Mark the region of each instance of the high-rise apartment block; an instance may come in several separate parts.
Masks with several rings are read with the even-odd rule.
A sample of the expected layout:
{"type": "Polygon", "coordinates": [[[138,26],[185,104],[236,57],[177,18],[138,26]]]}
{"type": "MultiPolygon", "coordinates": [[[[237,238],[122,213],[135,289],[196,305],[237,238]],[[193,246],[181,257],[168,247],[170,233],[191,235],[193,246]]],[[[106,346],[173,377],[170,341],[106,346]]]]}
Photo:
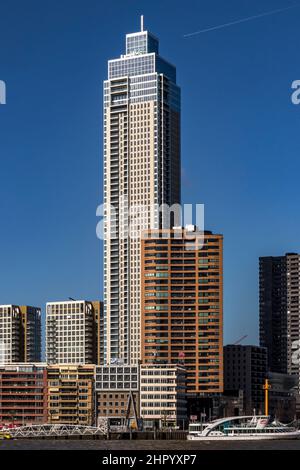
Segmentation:
{"type": "Polygon", "coordinates": [[[223,388],[223,236],[208,231],[200,232],[193,225],[185,229],[177,228],[171,230],[147,231],[143,232],[141,265],[142,281],[142,308],[141,312],[142,362],[149,364],[181,364],[185,366],[187,375],[187,394],[210,394],[222,392],[223,388]]]}
{"type": "Polygon", "coordinates": [[[5,305],[0,305],[0,364],[6,364],[20,362],[37,362],[41,360],[41,312],[40,308],[27,306],[5,305]]]}
{"type": "Polygon", "coordinates": [[[259,289],[260,321],[260,345],[268,348],[268,366],[270,371],[280,373],[294,375],[298,376],[300,383],[299,355],[300,321],[300,255],[295,253],[287,253],[286,255],[277,257],[261,257],[259,261],[259,278],[260,282],[259,289]]]}
{"type": "Polygon", "coordinates": [[[63,364],[70,363],[85,364],[96,363],[101,360],[102,354],[101,344],[103,321],[102,306],[102,302],[92,302],[83,300],[77,301],[69,301],[60,302],[48,302],[46,308],[46,355],[48,364],[63,364]]]}
{"type": "Polygon", "coordinates": [[[105,353],[107,362],[119,358],[130,364],[137,363],[141,355],[140,319],[141,303],[140,234],[143,229],[170,227],[168,207],[180,202],[180,90],[176,83],[176,68],[160,56],[158,39],[149,32],[143,30],[143,24],[140,32],[126,35],[126,53],[119,58],[108,61],[108,78],[104,83],[104,185],[105,221],[104,260],[104,294],[106,331],[105,336],[105,353]]]}

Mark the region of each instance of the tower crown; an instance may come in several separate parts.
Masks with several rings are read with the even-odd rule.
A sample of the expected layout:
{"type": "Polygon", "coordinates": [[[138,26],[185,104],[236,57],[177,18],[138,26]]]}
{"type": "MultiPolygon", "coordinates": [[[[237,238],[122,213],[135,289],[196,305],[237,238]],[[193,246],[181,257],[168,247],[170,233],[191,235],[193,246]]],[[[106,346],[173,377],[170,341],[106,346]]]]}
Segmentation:
{"type": "Polygon", "coordinates": [[[142,14],[141,19],[141,31],[135,33],[127,34],[126,37],[126,55],[134,55],[141,54],[154,53],[159,54],[159,42],[157,38],[151,33],[147,31],[144,31],[144,18],[142,14]]]}
{"type": "Polygon", "coordinates": [[[139,31],[141,32],[132,33],[126,35],[126,55],[132,55],[141,54],[154,53],[158,54],[159,50],[159,43],[157,38],[151,33],[147,31],[139,31]]]}

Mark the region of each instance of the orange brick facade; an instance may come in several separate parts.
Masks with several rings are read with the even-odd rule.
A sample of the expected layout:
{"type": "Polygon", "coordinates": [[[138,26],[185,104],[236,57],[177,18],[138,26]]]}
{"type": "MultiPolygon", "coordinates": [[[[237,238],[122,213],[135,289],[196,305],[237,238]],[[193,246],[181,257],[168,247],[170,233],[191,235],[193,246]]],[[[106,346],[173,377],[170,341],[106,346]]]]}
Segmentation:
{"type": "Polygon", "coordinates": [[[223,391],[223,236],[207,232],[187,231],[183,229],[175,230],[145,231],[143,235],[141,266],[142,273],[141,294],[141,311],[142,363],[177,363],[185,366],[187,371],[187,394],[204,394],[219,393],[223,391]]]}

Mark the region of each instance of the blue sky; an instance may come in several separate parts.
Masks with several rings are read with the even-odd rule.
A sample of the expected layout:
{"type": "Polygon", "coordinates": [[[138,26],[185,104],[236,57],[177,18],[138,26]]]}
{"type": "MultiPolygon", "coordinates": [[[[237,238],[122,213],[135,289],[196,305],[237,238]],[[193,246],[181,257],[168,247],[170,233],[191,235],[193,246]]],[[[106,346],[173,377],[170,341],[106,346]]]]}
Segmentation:
{"type": "Polygon", "coordinates": [[[296,2],[285,0],[124,1],[68,0],[2,0],[0,6],[0,79],[7,83],[7,104],[0,107],[0,151],[1,173],[0,196],[0,303],[30,304],[44,306],[47,301],[71,298],[102,298],[102,247],[95,234],[97,205],[102,201],[102,81],[106,78],[107,60],[123,54],[125,34],[139,29],[139,14],[145,14],[145,27],[159,37],[161,54],[177,66],[179,84],[182,88],[182,131],[183,203],[205,203],[206,228],[224,234],[225,324],[225,342],[231,342],[248,333],[247,343],[258,342],[258,257],[300,250],[299,188],[300,122],[300,107],[291,104],[291,82],[300,78],[300,64],[298,51],[300,7],[277,14],[183,39],[184,34],[290,5],[296,2]]]}

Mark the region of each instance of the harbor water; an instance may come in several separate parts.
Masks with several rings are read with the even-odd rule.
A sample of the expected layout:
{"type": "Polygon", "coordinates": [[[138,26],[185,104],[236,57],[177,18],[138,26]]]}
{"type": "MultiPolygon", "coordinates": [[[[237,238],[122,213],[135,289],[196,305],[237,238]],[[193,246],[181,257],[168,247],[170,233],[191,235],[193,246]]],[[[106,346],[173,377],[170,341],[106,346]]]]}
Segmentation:
{"type": "Polygon", "coordinates": [[[260,441],[228,441],[224,442],[216,441],[195,441],[173,440],[166,441],[158,440],[138,440],[133,441],[123,440],[112,440],[108,441],[104,440],[55,440],[21,439],[19,440],[6,440],[0,441],[0,451],[3,450],[93,450],[97,451],[114,450],[118,451],[122,450],[127,451],[133,450],[158,451],[164,450],[175,451],[191,451],[220,450],[300,450],[300,440],[282,440],[260,441]]]}

